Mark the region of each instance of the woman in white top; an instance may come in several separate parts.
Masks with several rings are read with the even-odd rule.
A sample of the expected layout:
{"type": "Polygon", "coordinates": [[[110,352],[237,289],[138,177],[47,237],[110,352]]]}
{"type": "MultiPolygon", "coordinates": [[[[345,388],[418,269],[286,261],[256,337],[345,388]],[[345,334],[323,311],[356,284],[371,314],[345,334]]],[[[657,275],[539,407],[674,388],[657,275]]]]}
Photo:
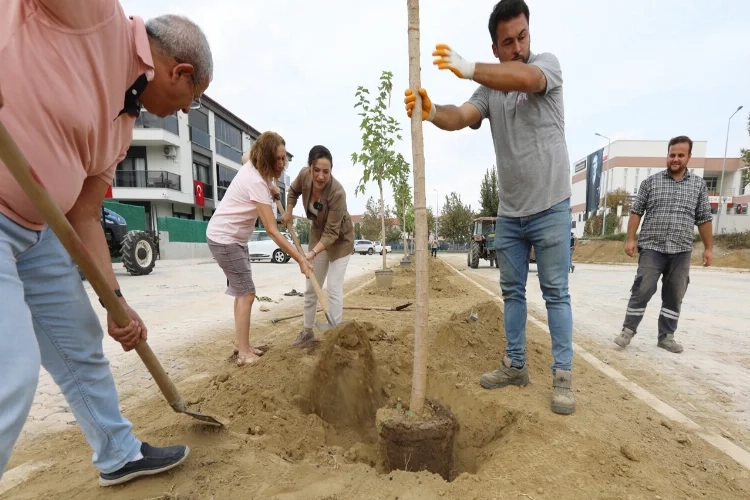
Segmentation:
{"type": "Polygon", "coordinates": [[[249,261],[248,244],[258,218],[260,218],[267,233],[280,248],[298,262],[301,272],[306,275],[312,269],[311,265],[278,230],[276,218],[273,211],[274,195],[280,192],[273,182],[281,176],[287,166],[287,159],[284,138],[273,132],[264,132],[253,145],[249,153],[243,157],[244,164],[231,183],[209,223],[206,234],[208,245],[215,259],[224,272],[228,281],[226,294],[234,297],[235,341],[235,351],[237,355],[237,364],[241,366],[255,362],[263,353],[258,349],[251,347],[249,342],[251,308],[256,295],[249,261]]]}

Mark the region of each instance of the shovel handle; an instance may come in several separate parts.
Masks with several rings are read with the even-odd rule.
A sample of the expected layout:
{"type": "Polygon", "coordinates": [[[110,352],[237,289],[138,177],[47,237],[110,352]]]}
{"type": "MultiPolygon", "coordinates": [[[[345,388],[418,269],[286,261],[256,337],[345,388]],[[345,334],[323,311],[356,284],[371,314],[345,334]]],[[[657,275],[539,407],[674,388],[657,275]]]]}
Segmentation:
{"type": "MultiPolygon", "coordinates": [[[[327,300],[313,272],[311,271],[307,273],[307,277],[311,282],[323,310],[327,315],[328,311],[327,300]]],[[[305,254],[291,222],[286,227],[290,234],[297,250],[304,258],[305,254]]],[[[277,194],[274,198],[280,214],[283,214],[285,211],[277,194]]]]}
{"type": "MultiPolygon", "coordinates": [[[[94,261],[78,235],[48,192],[3,124],[0,121],[0,158],[49,226],[80,268],[118,326],[125,327],[130,323],[131,319],[125,307],[108,284],[105,276],[94,261]]],[[[134,347],[169,403],[174,407],[182,403],[179,393],[145,340],[142,340],[134,347]]]]}

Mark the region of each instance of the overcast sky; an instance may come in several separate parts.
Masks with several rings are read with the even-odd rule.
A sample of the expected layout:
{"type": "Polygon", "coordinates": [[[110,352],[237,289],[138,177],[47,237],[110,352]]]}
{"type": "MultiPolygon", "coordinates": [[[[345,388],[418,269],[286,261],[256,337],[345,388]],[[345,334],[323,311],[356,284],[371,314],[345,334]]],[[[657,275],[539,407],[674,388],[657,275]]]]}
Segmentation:
{"type": "MultiPolygon", "coordinates": [[[[567,138],[571,163],[606,144],[595,132],[617,139],[664,140],[681,133],[708,142],[708,156],[723,157],[727,119],[739,104],[746,106],[731,122],[728,156],[738,156],[740,147],[750,147],[746,123],[750,109],[750,3],[746,0],[686,1],[668,0],[527,0],[531,10],[530,32],[532,52],[552,52],[560,59],[563,71],[567,138]]],[[[407,0],[358,1],[354,0],[178,0],[121,0],[126,13],[147,18],[164,13],[184,14],[201,24],[213,49],[215,66],[214,81],[206,93],[260,131],[275,130],[285,137],[289,151],[296,156],[288,170],[292,179],[304,165],[309,149],[316,144],[327,145],[334,155],[334,175],[347,189],[350,214],[362,214],[368,195],[377,195],[377,186],[371,183],[365,196],[353,194],[361,172],[351,165],[350,156],[360,148],[359,118],[353,107],[358,84],[375,90],[382,69],[395,73],[391,113],[402,122],[404,140],[399,149],[411,163],[410,125],[403,108],[403,92],[408,84],[407,0]]],[[[447,43],[468,60],[493,62],[487,21],[495,1],[472,0],[462,3],[439,0],[421,0],[421,81],[436,104],[461,104],[469,98],[477,85],[432,66],[432,52],[436,43],[447,43]]],[[[475,209],[478,205],[479,185],[484,172],[496,162],[487,124],[478,131],[444,132],[425,122],[426,193],[429,206],[435,206],[435,188],[439,191],[441,208],[445,194],[454,190],[475,209]]]]}

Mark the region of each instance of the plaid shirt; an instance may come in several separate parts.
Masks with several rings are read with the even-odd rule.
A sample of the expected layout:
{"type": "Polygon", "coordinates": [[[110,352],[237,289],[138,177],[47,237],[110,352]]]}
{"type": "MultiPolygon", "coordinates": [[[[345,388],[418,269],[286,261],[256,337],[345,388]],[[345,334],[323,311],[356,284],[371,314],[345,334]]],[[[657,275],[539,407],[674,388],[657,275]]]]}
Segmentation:
{"type": "Polygon", "coordinates": [[[638,239],[638,249],[648,249],[667,254],[671,254],[692,251],[694,239],[694,226],[712,221],[712,217],[707,188],[702,178],[688,172],[679,180],[675,181],[666,170],[649,177],[643,181],[630,212],[641,216],[645,215],[638,239]]]}

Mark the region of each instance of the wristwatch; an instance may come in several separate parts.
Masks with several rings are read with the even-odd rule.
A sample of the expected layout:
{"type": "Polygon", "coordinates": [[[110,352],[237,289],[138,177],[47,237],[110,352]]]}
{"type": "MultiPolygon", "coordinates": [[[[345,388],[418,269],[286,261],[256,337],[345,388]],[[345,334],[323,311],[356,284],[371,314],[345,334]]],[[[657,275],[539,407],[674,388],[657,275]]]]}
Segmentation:
{"type": "MultiPolygon", "coordinates": [[[[122,293],[121,293],[120,289],[115,289],[114,292],[117,297],[123,297],[122,293]]],[[[104,303],[100,297],[99,300],[99,301],[102,306],[102,307],[106,307],[104,303]]]]}

